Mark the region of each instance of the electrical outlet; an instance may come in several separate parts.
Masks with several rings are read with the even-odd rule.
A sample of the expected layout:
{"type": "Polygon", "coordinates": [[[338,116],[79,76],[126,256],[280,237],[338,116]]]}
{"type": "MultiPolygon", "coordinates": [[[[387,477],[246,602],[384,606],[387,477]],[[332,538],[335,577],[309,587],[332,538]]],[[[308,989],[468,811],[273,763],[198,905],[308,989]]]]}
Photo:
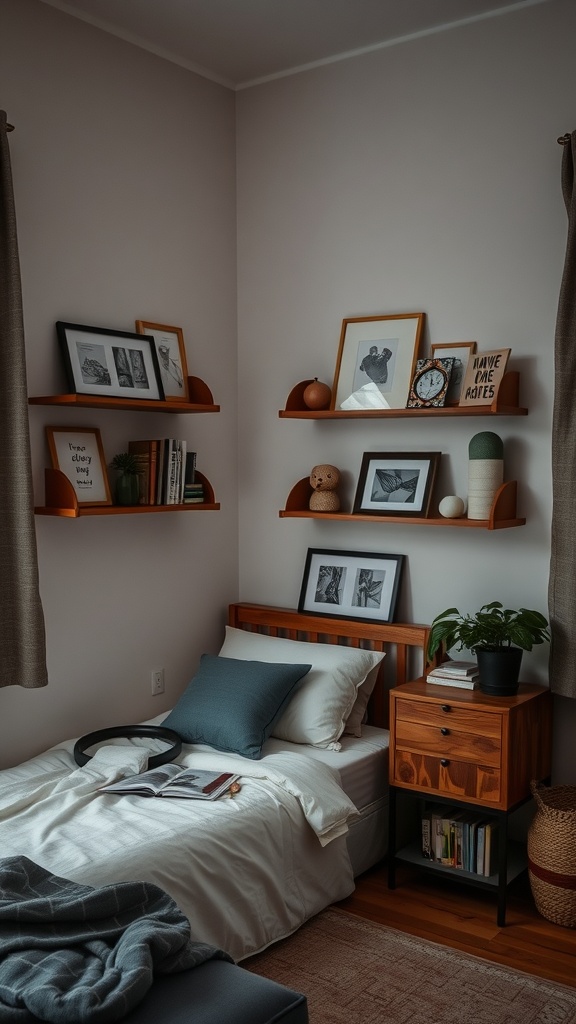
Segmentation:
{"type": "Polygon", "coordinates": [[[164,677],[164,669],[162,668],[151,672],[151,691],[152,695],[158,695],[164,693],[165,688],[164,677]]]}

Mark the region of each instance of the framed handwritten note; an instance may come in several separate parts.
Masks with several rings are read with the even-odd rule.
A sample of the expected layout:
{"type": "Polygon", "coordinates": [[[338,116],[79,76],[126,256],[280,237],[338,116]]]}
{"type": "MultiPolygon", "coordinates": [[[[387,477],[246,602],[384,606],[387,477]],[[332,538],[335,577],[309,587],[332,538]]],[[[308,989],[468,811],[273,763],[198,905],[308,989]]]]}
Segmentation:
{"type": "Polygon", "coordinates": [[[97,428],[79,428],[52,427],[47,426],[46,431],[52,467],[61,471],[68,478],[74,489],[79,505],[112,505],[112,501],[100,432],[97,428]]]}
{"type": "Polygon", "coordinates": [[[490,406],[497,397],[500,384],[504,375],[511,349],[510,348],[479,352],[470,355],[461,391],[459,406],[490,406]]]}

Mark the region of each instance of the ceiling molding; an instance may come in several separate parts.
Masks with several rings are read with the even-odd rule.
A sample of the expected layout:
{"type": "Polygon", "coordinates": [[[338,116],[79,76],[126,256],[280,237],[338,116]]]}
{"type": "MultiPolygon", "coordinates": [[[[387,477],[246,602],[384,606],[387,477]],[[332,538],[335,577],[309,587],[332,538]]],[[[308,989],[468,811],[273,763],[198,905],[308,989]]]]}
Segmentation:
{"type": "Polygon", "coordinates": [[[299,74],[325,66],[359,57],[412,41],[504,15],[517,12],[523,9],[553,1],[549,0],[520,0],[504,6],[388,39],[378,41],[368,45],[338,53],[302,64],[284,68],[272,73],[239,82],[235,82],[202,65],[195,63],[168,49],[157,45],[150,39],[103,19],[90,14],[63,0],[40,0],[45,4],[170,62],[233,91],[240,91],[255,87],[272,81],[299,74]]]}

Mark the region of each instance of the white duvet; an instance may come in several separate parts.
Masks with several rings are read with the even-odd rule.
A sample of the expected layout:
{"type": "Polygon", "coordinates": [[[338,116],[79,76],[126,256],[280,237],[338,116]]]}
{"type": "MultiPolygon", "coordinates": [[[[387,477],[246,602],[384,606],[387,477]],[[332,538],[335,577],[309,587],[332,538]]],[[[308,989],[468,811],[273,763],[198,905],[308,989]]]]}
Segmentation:
{"type": "Polygon", "coordinates": [[[91,885],[133,880],[152,881],[170,894],[189,919],[193,937],[217,945],[238,961],[287,935],[326,906],[347,896],[355,887],[344,835],[357,812],[328,766],[295,752],[271,753],[258,762],[204,748],[185,746],[178,762],[207,770],[230,771],[241,775],[241,792],[210,802],[99,793],[103,784],[146,769],[150,742],[120,740],[98,749],[88,764],[79,769],[72,758],[73,740],[0,774],[0,856],[23,854],[56,874],[91,885]]]}

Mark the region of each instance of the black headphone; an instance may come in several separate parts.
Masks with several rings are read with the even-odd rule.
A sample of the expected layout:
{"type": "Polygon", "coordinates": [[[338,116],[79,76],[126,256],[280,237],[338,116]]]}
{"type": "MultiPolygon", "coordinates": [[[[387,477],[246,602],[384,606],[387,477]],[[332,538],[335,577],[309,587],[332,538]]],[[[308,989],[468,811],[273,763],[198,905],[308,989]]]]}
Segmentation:
{"type": "Polygon", "coordinates": [[[120,726],[100,730],[87,734],[77,740],[74,746],[73,755],[77,764],[82,767],[90,760],[92,755],[85,754],[85,750],[95,744],[106,740],[118,737],[145,737],[164,740],[171,744],[167,749],[149,757],[147,769],[155,768],[173,760],[180,754],[182,747],[182,742],[176,731],[160,726],[120,726]]]}

